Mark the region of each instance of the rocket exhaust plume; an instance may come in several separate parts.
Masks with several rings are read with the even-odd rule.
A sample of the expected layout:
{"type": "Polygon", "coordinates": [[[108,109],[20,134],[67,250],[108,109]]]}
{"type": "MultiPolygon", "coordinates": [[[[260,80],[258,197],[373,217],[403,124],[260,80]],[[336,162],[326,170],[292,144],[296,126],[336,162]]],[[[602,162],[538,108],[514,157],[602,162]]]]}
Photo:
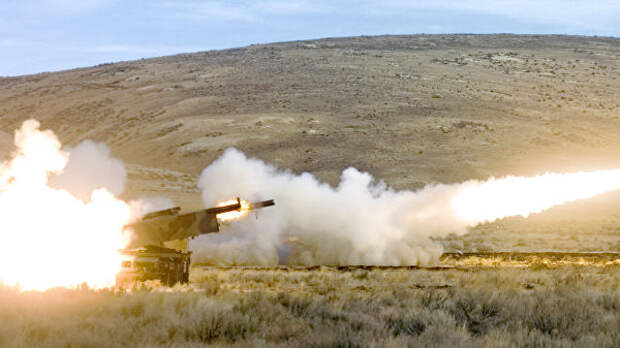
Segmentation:
{"type": "Polygon", "coordinates": [[[0,283],[19,286],[23,289],[43,289],[59,286],[74,286],[85,283],[93,287],[114,285],[116,273],[120,270],[120,258],[118,251],[125,243],[121,232],[123,225],[130,219],[130,207],[110,192],[120,193],[124,184],[125,170],[122,162],[109,157],[109,151],[105,145],[86,142],[64,152],[57,137],[50,131],[40,131],[38,121],[28,120],[15,133],[16,150],[10,159],[0,164],[0,283]]]}
{"type": "MultiPolygon", "coordinates": [[[[226,221],[248,213],[253,207],[248,203],[232,216],[219,216],[227,226],[224,233],[203,235],[189,243],[194,252],[194,261],[228,265],[322,264],[331,265],[363,264],[382,265],[426,265],[438,262],[442,249],[431,238],[465,233],[468,226],[516,215],[527,216],[566,202],[587,198],[620,188],[620,169],[564,174],[548,174],[532,177],[509,177],[447,185],[432,185],[417,191],[394,191],[367,173],[350,168],[343,171],[340,184],[335,188],[323,183],[308,173],[298,175],[278,169],[257,159],[248,158],[238,150],[230,149],[203,171],[199,182],[205,206],[211,206],[235,196],[257,202],[272,197],[278,204],[275,209],[259,210],[260,219],[248,218],[226,221]]],[[[58,286],[73,286],[84,283],[96,288],[112,285],[121,265],[119,251],[127,242],[122,233],[123,226],[139,215],[172,206],[172,201],[160,198],[125,203],[115,197],[124,189],[126,173],[123,163],[111,157],[106,145],[87,141],[72,148],[62,149],[59,140],[51,131],[40,131],[38,121],[28,120],[15,133],[16,151],[0,165],[0,283],[19,286],[24,289],[45,289],[58,286]]]]}
{"type": "Polygon", "coordinates": [[[277,209],[261,211],[259,219],[248,218],[231,222],[225,233],[201,236],[190,243],[195,262],[229,265],[273,265],[279,263],[307,265],[319,264],[334,265],[362,264],[381,265],[427,265],[437,263],[442,252],[441,246],[430,239],[434,237],[443,237],[453,233],[459,235],[466,233],[468,227],[516,215],[527,216],[564,203],[587,198],[620,188],[620,170],[607,170],[566,174],[549,173],[533,177],[507,177],[482,181],[473,180],[458,184],[429,186],[417,191],[394,191],[380,181],[376,182],[370,174],[350,168],[343,171],[340,183],[336,188],[320,182],[308,172],[298,175],[278,169],[257,159],[248,158],[237,149],[228,149],[222,156],[203,171],[199,183],[205,205],[209,206],[228,197],[232,194],[256,200],[269,197],[278,202],[277,209]]]}

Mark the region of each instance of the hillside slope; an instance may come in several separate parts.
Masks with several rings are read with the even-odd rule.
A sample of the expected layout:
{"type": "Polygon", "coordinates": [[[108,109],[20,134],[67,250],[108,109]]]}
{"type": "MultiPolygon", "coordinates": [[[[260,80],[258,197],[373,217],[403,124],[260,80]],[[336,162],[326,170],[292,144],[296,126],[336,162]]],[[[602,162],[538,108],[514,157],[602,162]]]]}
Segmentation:
{"type": "Polygon", "coordinates": [[[327,39],[259,45],[235,49],[186,54],[20,77],[0,78],[0,130],[10,134],[26,118],[38,118],[44,127],[53,129],[65,144],[75,144],[87,138],[106,142],[115,154],[130,165],[129,197],[161,191],[189,208],[201,206],[195,187],[196,176],[227,147],[234,146],[251,155],[296,172],[308,171],[335,185],[342,170],[350,165],[369,172],[396,188],[414,189],[433,182],[452,182],[510,174],[529,175],[546,171],[568,171],[620,167],[620,39],[592,37],[492,35],[419,35],[327,39]]]}

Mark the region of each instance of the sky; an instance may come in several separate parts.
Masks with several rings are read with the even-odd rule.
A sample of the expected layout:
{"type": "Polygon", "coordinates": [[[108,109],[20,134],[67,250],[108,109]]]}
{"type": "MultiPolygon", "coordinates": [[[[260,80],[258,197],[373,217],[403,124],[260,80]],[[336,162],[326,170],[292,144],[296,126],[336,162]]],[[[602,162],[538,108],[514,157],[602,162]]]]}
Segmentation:
{"type": "Polygon", "coordinates": [[[596,0],[493,0],[427,1],[383,0],[379,1],[359,0],[264,0],[64,0],[0,0],[0,76],[11,76],[89,66],[105,63],[175,54],[245,46],[252,44],[331,37],[394,34],[445,33],[498,33],[620,36],[620,1],[596,0]]]}

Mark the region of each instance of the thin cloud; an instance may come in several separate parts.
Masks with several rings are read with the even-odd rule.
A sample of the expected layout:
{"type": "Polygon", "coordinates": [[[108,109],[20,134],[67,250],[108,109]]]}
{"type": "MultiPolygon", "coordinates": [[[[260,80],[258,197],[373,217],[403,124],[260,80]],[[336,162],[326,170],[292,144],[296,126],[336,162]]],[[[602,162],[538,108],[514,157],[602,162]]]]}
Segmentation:
{"type": "Polygon", "coordinates": [[[318,14],[331,12],[337,9],[332,2],[310,1],[264,1],[266,2],[253,3],[253,9],[258,12],[265,14],[278,14],[285,15],[308,14],[318,14]]]}
{"type": "Polygon", "coordinates": [[[258,22],[260,18],[250,11],[247,5],[242,3],[216,2],[186,2],[181,1],[177,2],[165,2],[158,5],[175,11],[171,15],[191,19],[210,19],[224,21],[258,22]]]}
{"type": "MultiPolygon", "coordinates": [[[[440,1],[422,0],[418,1],[400,0],[384,0],[380,2],[369,0],[354,1],[348,0],[335,2],[322,0],[310,1],[303,0],[243,1],[182,1],[166,2],[159,4],[173,10],[173,15],[202,20],[250,22],[263,22],[274,17],[298,15],[313,16],[319,14],[327,14],[344,18],[360,17],[383,17],[387,21],[394,17],[401,17],[413,15],[420,11],[429,10],[435,13],[451,13],[465,19],[478,15],[495,16],[530,25],[536,24],[559,29],[558,33],[565,31],[573,33],[583,31],[587,33],[598,32],[602,34],[617,35],[620,30],[620,25],[617,19],[620,18],[620,2],[616,1],[554,0],[541,1],[533,0],[478,0],[440,1]]],[[[498,27],[497,32],[503,32],[498,27]]]]}
{"type": "Polygon", "coordinates": [[[483,0],[437,1],[423,0],[417,1],[395,0],[385,0],[379,3],[374,1],[366,0],[359,3],[359,13],[365,13],[384,17],[396,15],[405,16],[413,12],[423,10],[449,11],[453,13],[459,13],[462,18],[478,14],[509,18],[523,23],[562,27],[568,29],[572,32],[585,31],[599,32],[613,35],[617,35],[620,30],[620,2],[614,1],[556,0],[539,1],[535,0],[483,0]]]}
{"type": "Polygon", "coordinates": [[[140,55],[157,56],[187,52],[196,52],[204,49],[203,47],[195,46],[159,45],[138,45],[114,43],[94,45],[72,44],[60,44],[38,41],[31,41],[14,38],[4,38],[0,40],[0,48],[25,48],[33,50],[42,49],[67,52],[82,53],[97,53],[112,54],[116,53],[126,55],[140,55]]]}
{"type": "Polygon", "coordinates": [[[607,0],[594,1],[574,0],[517,1],[501,0],[381,0],[344,0],[338,1],[312,0],[160,0],[138,1],[104,0],[0,0],[0,37],[0,75],[11,75],[94,64],[104,61],[117,61],[212,49],[227,48],[269,42],[339,36],[432,33],[494,33],[563,34],[620,36],[620,2],[607,0]]]}
{"type": "Polygon", "coordinates": [[[171,45],[139,45],[117,44],[107,44],[103,45],[91,46],[83,48],[79,48],[80,51],[85,52],[110,53],[118,53],[134,55],[144,55],[155,56],[180,53],[185,52],[194,52],[199,51],[204,48],[198,47],[177,46],[171,45]]]}
{"type": "Polygon", "coordinates": [[[206,2],[192,1],[176,1],[172,2],[168,1],[155,5],[174,10],[173,15],[194,19],[209,19],[221,21],[261,22],[265,20],[267,16],[290,15],[311,15],[333,11],[337,9],[328,2],[314,1],[285,1],[276,0],[272,1],[262,1],[258,2],[252,1],[210,1],[206,2]]]}
{"type": "Polygon", "coordinates": [[[117,3],[119,0],[36,0],[34,1],[26,1],[20,2],[15,7],[24,11],[29,14],[39,13],[43,13],[47,15],[67,16],[71,16],[87,14],[106,8],[117,3]]]}

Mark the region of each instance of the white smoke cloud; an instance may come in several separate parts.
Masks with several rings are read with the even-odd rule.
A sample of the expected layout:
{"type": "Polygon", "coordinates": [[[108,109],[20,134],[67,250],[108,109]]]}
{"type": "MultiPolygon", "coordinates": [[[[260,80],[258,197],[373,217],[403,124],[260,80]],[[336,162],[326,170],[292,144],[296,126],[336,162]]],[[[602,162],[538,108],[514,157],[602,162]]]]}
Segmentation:
{"type": "Polygon", "coordinates": [[[126,245],[128,236],[123,233],[123,226],[139,216],[154,210],[163,209],[172,205],[171,200],[160,197],[150,197],[127,203],[114,196],[123,191],[126,175],[124,164],[120,160],[110,157],[110,150],[103,144],[86,141],[74,148],[63,149],[59,140],[51,130],[40,130],[38,120],[27,120],[15,133],[15,150],[7,161],[0,161],[0,211],[4,212],[0,222],[0,266],[0,284],[19,285],[25,289],[45,289],[56,286],[74,286],[83,282],[95,287],[114,285],[115,277],[121,266],[121,257],[117,251],[126,245]],[[52,179],[56,182],[54,188],[49,184],[52,179]],[[28,256],[24,257],[24,248],[28,249],[28,256]]]}
{"type": "Polygon", "coordinates": [[[238,150],[230,149],[203,171],[199,183],[206,207],[238,195],[251,201],[274,198],[277,206],[256,211],[257,219],[251,216],[230,223],[222,234],[201,236],[191,243],[195,261],[219,264],[249,264],[272,265],[280,262],[305,265],[320,264],[426,265],[437,262],[442,252],[441,246],[429,240],[430,236],[442,236],[452,233],[464,233],[466,226],[457,220],[448,207],[455,188],[443,185],[431,187],[418,192],[406,191],[393,191],[382,182],[376,182],[370,174],[350,168],[343,171],[340,184],[335,188],[320,182],[308,172],[298,175],[278,169],[259,160],[248,158],[238,150]]]}
{"type": "Polygon", "coordinates": [[[104,143],[99,143],[88,140],[82,142],[75,147],[67,147],[63,148],[64,152],[68,153],[69,160],[63,171],[58,175],[50,177],[50,186],[57,188],[68,190],[73,195],[85,201],[89,199],[92,191],[99,188],[105,188],[117,197],[124,192],[127,173],[123,162],[116,158],[111,157],[110,150],[104,143]]]}
{"type": "Polygon", "coordinates": [[[190,243],[195,262],[230,265],[273,265],[279,263],[310,265],[314,264],[335,265],[361,264],[380,265],[430,265],[438,262],[443,249],[432,239],[452,234],[461,235],[467,232],[468,227],[515,215],[526,216],[569,202],[620,189],[620,169],[561,174],[548,173],[532,177],[518,177],[512,176],[484,181],[473,180],[458,184],[444,185],[430,185],[418,191],[394,191],[367,173],[350,168],[343,171],[339,185],[335,188],[320,182],[309,173],[296,175],[288,171],[282,171],[257,159],[248,158],[237,149],[228,149],[221,157],[203,170],[199,183],[205,205],[210,206],[237,196],[251,201],[274,198],[277,206],[256,211],[257,219],[250,217],[230,222],[219,235],[204,235],[190,243]]]}
{"type": "MultiPolygon", "coordinates": [[[[468,226],[516,215],[526,216],[565,203],[620,189],[620,169],[562,174],[550,173],[527,178],[511,176],[482,182],[474,180],[452,185],[432,185],[417,191],[394,191],[368,174],[352,168],[344,170],[338,187],[322,183],[309,173],[299,175],[278,169],[257,159],[248,158],[238,150],[228,149],[223,155],[204,170],[199,181],[205,206],[211,206],[238,196],[251,201],[275,198],[276,206],[255,211],[245,218],[227,223],[222,233],[202,236],[190,242],[195,262],[230,265],[320,264],[329,265],[358,264],[385,265],[429,265],[438,262],[442,249],[432,238],[465,233],[468,226]]],[[[41,131],[36,120],[28,120],[15,133],[15,150],[10,160],[0,162],[0,210],[9,213],[0,220],[0,232],[8,242],[0,255],[0,260],[16,260],[14,245],[26,245],[42,256],[47,256],[51,246],[82,250],[84,245],[107,245],[114,253],[98,248],[110,260],[116,262],[116,250],[122,243],[120,233],[122,225],[146,213],[172,207],[172,201],[162,197],[143,198],[128,205],[114,196],[123,191],[126,178],[125,167],[121,161],[110,156],[110,150],[103,144],[85,142],[64,152],[58,139],[51,131],[41,131]],[[56,187],[48,186],[50,176],[56,187]]],[[[71,283],[89,275],[90,269],[83,268],[79,278],[68,279],[62,274],[42,282],[30,277],[32,287],[71,283]]],[[[73,252],[59,253],[52,249],[61,271],[68,269],[63,262],[74,263],[73,252]]],[[[8,267],[0,277],[18,283],[22,274],[8,267]]],[[[38,267],[37,258],[23,267],[38,267]]],[[[108,282],[114,273],[108,272],[104,280],[108,282]]],[[[28,276],[40,274],[28,268],[28,276]]]]}
{"type": "Polygon", "coordinates": [[[173,201],[167,197],[157,196],[151,197],[142,197],[136,200],[133,200],[129,202],[132,220],[134,221],[139,218],[149,213],[167,209],[171,208],[175,206],[173,201]]]}
{"type": "MultiPolygon", "coordinates": [[[[127,178],[127,171],[122,160],[111,156],[111,151],[105,143],[100,143],[89,140],[85,140],[75,147],[63,147],[63,151],[68,157],[68,161],[64,169],[55,175],[49,177],[49,185],[55,188],[67,190],[75,197],[85,202],[89,200],[93,191],[100,188],[104,188],[115,196],[119,196],[124,192],[127,178]]],[[[132,222],[148,213],[173,207],[174,203],[169,198],[158,196],[144,197],[128,202],[131,210],[131,216],[132,222]]]]}
{"type": "Polygon", "coordinates": [[[44,289],[56,286],[74,286],[83,282],[96,287],[113,285],[121,260],[117,250],[125,245],[121,231],[129,216],[129,207],[105,189],[94,190],[87,201],[83,201],[72,195],[69,191],[50,187],[47,180],[50,175],[61,173],[67,164],[69,155],[61,149],[61,143],[52,131],[40,129],[37,120],[27,120],[15,134],[15,150],[9,160],[0,163],[0,209],[3,213],[0,219],[0,283],[19,285],[26,289],[44,289]]]}

